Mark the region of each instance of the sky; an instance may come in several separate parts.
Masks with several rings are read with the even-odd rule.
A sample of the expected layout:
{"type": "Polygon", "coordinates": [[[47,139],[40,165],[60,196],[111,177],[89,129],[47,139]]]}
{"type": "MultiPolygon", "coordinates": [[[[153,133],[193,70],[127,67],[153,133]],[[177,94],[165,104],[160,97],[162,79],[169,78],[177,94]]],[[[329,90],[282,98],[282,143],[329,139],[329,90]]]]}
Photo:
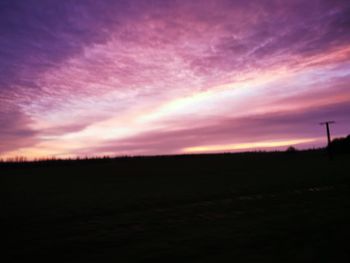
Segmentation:
{"type": "Polygon", "coordinates": [[[180,154],[261,150],[282,150],[292,145],[299,149],[326,146],[325,128],[318,122],[332,120],[336,122],[331,128],[332,137],[340,137],[350,134],[350,1],[346,0],[235,0],[112,0],[25,0],[0,0],[0,159],[22,156],[33,158],[59,157],[180,154]]]}

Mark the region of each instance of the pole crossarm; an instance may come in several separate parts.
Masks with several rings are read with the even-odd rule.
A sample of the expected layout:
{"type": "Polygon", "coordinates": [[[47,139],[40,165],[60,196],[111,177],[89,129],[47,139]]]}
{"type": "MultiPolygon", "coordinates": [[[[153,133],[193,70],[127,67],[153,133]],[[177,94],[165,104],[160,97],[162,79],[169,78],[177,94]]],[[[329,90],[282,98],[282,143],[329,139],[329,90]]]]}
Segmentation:
{"type": "Polygon", "coordinates": [[[318,124],[322,125],[333,124],[336,122],[334,121],[327,121],[325,122],[321,122],[318,124]]]}

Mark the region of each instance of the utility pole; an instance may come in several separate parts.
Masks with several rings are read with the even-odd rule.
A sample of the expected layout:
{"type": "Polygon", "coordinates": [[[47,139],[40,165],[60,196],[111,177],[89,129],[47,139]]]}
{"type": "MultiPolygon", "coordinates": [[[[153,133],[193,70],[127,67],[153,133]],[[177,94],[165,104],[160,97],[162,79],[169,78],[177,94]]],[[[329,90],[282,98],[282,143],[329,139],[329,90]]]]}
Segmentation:
{"type": "Polygon", "coordinates": [[[327,138],[327,151],[330,159],[332,159],[331,144],[331,138],[329,125],[336,123],[333,121],[328,121],[324,122],[321,122],[320,125],[324,125],[326,126],[327,138]]]}

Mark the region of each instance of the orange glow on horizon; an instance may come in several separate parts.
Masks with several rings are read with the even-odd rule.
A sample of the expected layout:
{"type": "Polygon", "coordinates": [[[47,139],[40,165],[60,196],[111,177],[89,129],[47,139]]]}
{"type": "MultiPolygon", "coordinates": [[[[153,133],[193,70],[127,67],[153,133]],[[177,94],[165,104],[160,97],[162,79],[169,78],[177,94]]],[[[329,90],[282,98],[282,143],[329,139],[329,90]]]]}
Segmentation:
{"type": "Polygon", "coordinates": [[[228,144],[222,145],[213,145],[201,146],[187,147],[183,149],[183,153],[201,153],[218,152],[222,152],[240,150],[254,150],[266,148],[282,147],[314,142],[318,140],[318,138],[306,138],[302,139],[283,140],[279,141],[266,141],[247,143],[228,144]]]}

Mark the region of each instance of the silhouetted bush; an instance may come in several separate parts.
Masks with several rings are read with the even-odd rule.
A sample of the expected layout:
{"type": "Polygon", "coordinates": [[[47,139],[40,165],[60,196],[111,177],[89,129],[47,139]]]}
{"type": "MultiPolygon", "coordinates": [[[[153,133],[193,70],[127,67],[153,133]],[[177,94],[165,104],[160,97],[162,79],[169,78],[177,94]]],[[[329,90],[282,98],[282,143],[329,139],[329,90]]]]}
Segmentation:
{"type": "Polygon", "coordinates": [[[337,153],[350,153],[350,135],[346,136],[348,137],[342,138],[337,138],[332,141],[330,145],[332,152],[337,153]]]}

